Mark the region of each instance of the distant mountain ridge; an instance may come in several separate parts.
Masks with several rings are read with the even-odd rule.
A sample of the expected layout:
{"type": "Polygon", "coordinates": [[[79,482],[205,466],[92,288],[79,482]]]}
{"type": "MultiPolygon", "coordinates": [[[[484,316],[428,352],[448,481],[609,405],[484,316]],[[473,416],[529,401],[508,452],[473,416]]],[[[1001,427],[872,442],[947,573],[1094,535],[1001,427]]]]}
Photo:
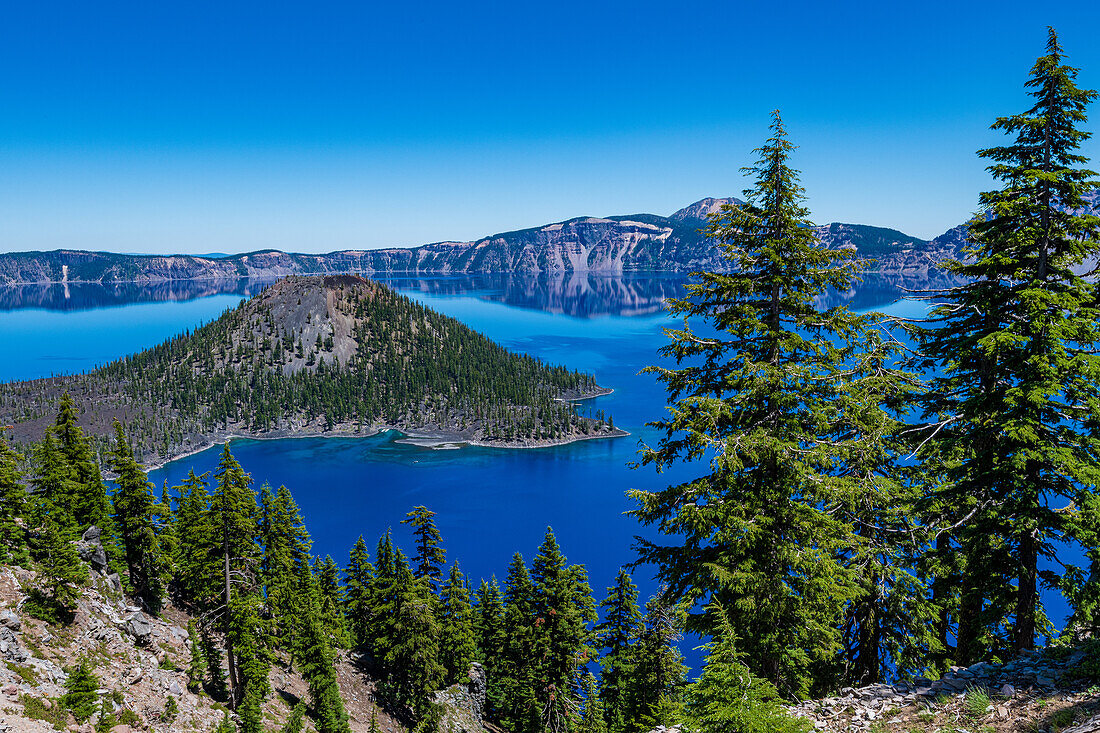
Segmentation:
{"type": "MultiPolygon", "coordinates": [[[[414,247],[339,251],[326,254],[306,254],[267,250],[225,256],[161,255],[134,255],[68,250],[0,254],[0,284],[153,282],[201,279],[268,279],[299,274],[385,273],[456,274],[525,272],[534,273],[594,273],[617,274],[634,271],[686,272],[699,269],[720,269],[725,265],[719,251],[700,231],[706,224],[706,217],[726,204],[742,204],[737,198],[704,198],[669,215],[639,214],[604,217],[579,217],[538,227],[496,234],[469,242],[446,241],[414,247]]],[[[914,276],[924,274],[939,261],[956,256],[967,234],[965,224],[927,241],[893,229],[860,224],[834,223],[814,227],[817,235],[828,247],[853,249],[858,255],[875,261],[869,270],[889,275],[914,276]]],[[[1088,195],[1090,205],[1098,209],[1097,192],[1088,195]]]]}

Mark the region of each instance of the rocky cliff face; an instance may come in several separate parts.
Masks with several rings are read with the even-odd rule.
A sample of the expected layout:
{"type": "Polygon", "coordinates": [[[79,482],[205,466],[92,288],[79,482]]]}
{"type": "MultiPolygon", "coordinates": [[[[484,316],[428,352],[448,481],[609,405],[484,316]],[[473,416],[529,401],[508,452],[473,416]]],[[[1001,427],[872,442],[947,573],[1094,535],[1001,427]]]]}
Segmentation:
{"type": "MultiPolygon", "coordinates": [[[[617,274],[633,271],[689,272],[700,269],[719,269],[726,266],[716,247],[702,233],[707,216],[720,210],[723,205],[743,203],[735,198],[704,198],[668,216],[640,214],[602,218],[582,217],[534,228],[498,234],[470,242],[442,242],[410,248],[352,250],[316,255],[267,250],[226,257],[173,256],[140,256],[66,250],[0,254],[0,284],[157,282],[200,279],[272,279],[294,274],[385,273],[586,273],[617,274]]],[[[834,223],[815,227],[814,232],[828,247],[853,249],[860,257],[873,261],[871,271],[904,276],[922,275],[942,259],[956,256],[967,232],[964,224],[928,242],[892,229],[855,224],[834,223]]],[[[1086,197],[1094,211],[1099,205],[1097,191],[1086,197]]]]}

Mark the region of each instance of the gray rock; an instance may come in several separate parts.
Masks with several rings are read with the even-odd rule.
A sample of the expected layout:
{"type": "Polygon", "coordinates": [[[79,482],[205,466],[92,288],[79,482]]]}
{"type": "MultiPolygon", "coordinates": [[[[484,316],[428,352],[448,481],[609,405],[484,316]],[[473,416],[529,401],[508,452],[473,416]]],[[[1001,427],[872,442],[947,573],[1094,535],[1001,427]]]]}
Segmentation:
{"type": "Polygon", "coordinates": [[[81,560],[88,563],[95,571],[102,573],[107,569],[108,561],[105,551],[102,545],[96,542],[79,541],[75,543],[78,554],[81,560]]]}
{"type": "Polygon", "coordinates": [[[86,529],[81,538],[84,541],[97,543],[101,544],[101,530],[97,526],[93,525],[86,529]]]}
{"type": "Polygon", "coordinates": [[[16,663],[20,663],[25,661],[29,658],[29,654],[19,643],[14,631],[5,626],[0,626],[0,657],[6,661],[16,663]]]}
{"type": "Polygon", "coordinates": [[[153,631],[153,625],[144,614],[139,611],[129,616],[123,621],[122,628],[125,632],[134,638],[136,643],[140,646],[145,646],[150,643],[153,631]]]}
{"type": "Polygon", "coordinates": [[[11,630],[12,631],[17,632],[21,630],[21,619],[15,611],[10,609],[6,609],[0,613],[0,625],[11,630]]]}
{"type": "Polygon", "coordinates": [[[1000,690],[1000,694],[1005,697],[1010,698],[1014,697],[1016,693],[1016,688],[1011,683],[1007,683],[1002,686],[1000,690]]]}

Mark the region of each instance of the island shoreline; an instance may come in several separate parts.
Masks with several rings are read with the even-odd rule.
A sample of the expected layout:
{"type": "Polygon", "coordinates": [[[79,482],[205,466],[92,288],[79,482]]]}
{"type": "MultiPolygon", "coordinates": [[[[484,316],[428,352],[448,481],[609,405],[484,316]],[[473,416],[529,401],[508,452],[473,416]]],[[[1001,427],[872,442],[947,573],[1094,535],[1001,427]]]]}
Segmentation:
{"type": "Polygon", "coordinates": [[[440,445],[451,445],[514,450],[552,448],[590,440],[611,439],[631,436],[631,432],[616,428],[604,433],[578,436],[564,440],[534,441],[538,444],[499,443],[468,439],[458,434],[437,432],[423,433],[391,426],[365,428],[362,432],[349,432],[338,430],[320,432],[314,431],[276,435],[252,434],[235,432],[218,435],[205,444],[175,456],[148,464],[142,464],[142,469],[148,473],[162,469],[169,464],[186,459],[215,447],[225,445],[235,440],[270,441],[320,438],[327,439],[363,439],[375,437],[386,432],[397,432],[403,437],[396,442],[435,450],[435,445],[402,442],[406,439],[432,441],[440,445]]]}

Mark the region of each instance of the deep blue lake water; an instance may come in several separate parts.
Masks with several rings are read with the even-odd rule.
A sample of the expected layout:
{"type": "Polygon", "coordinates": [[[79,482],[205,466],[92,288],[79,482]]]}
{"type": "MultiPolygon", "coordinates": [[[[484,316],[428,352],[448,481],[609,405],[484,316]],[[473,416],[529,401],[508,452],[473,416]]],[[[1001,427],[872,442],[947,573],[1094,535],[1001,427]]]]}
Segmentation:
{"type": "MultiPolygon", "coordinates": [[[[658,489],[691,477],[692,466],[676,466],[659,476],[649,468],[632,470],[640,441],[655,442],[657,435],[644,424],[663,415],[666,395],[653,376],[638,372],[658,360],[657,351],[667,341],[661,329],[674,324],[663,311],[661,298],[678,294],[684,280],[672,277],[576,278],[552,281],[505,277],[389,278],[391,285],[442,313],[453,316],[509,348],[592,373],[615,393],[586,403],[586,409],[603,409],[631,436],[528,451],[466,447],[455,450],[433,450],[396,443],[395,433],[363,438],[234,441],[231,449],[257,484],[287,485],[297,499],[319,555],[330,555],[342,566],[359,534],[371,546],[389,528],[406,552],[412,551],[411,535],[400,522],[412,507],[422,504],[435,511],[450,562],[456,560],[475,583],[494,574],[502,581],[513,552],[532,558],[549,525],[571,562],[586,564],[596,599],[602,599],[619,568],[635,558],[631,547],[636,534],[653,535],[624,513],[633,507],[624,493],[632,488],[658,489]]],[[[1,380],[24,379],[84,369],[155,344],[179,332],[214,318],[256,287],[234,283],[214,295],[209,287],[151,292],[143,303],[140,287],[120,295],[85,286],[77,303],[57,286],[0,295],[1,380]]],[[[905,299],[894,284],[869,280],[858,291],[841,296],[855,308],[886,310],[901,315],[920,315],[923,305],[905,299]]],[[[152,481],[176,486],[192,467],[198,473],[214,469],[220,447],[175,462],[149,474],[152,481]]],[[[656,590],[650,567],[633,573],[644,598],[656,590]]],[[[689,664],[697,669],[700,659],[691,639],[683,645],[689,664]]]]}

